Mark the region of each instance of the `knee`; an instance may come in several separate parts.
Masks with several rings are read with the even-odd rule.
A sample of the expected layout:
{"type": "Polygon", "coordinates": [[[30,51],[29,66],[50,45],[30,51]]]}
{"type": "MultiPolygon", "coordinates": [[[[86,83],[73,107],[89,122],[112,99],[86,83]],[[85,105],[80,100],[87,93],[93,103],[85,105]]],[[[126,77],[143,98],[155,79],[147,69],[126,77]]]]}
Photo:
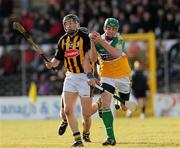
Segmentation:
{"type": "Polygon", "coordinates": [[[90,118],[90,115],[91,117],[90,111],[88,112],[84,112],[82,113],[84,120],[86,120],[90,118]]]}
{"type": "Polygon", "coordinates": [[[101,93],[102,103],[102,108],[105,109],[109,109],[111,104],[111,96],[105,93],[103,93],[102,95],[101,93]]]}
{"type": "Polygon", "coordinates": [[[73,112],[71,108],[69,107],[65,107],[64,110],[65,115],[68,116],[72,114],[73,112]]]}
{"type": "Polygon", "coordinates": [[[107,95],[104,91],[101,95],[101,98],[104,98],[102,99],[107,98],[107,95]]]}

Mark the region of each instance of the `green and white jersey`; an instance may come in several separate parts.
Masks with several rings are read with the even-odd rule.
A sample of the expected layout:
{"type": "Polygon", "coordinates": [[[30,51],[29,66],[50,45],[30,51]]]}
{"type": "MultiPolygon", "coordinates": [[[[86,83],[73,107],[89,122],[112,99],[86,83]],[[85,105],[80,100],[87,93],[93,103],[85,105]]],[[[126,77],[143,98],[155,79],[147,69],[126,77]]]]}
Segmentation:
{"type": "MultiPolygon", "coordinates": [[[[108,44],[109,44],[113,47],[118,48],[120,50],[121,50],[122,53],[125,53],[125,42],[122,36],[121,37],[119,33],[116,33],[116,34],[113,40],[112,40],[108,42],[107,40],[108,44]]],[[[106,61],[110,61],[114,59],[109,53],[109,52],[102,47],[99,43],[96,43],[95,46],[97,50],[98,54],[99,52],[100,58],[101,60],[106,61]]],[[[105,34],[101,35],[102,39],[106,40],[105,39],[105,34]]]]}
{"type": "MultiPolygon", "coordinates": [[[[95,44],[96,49],[98,53],[99,58],[99,62],[100,68],[99,73],[101,77],[116,78],[120,78],[129,77],[131,70],[128,63],[128,59],[125,53],[125,42],[121,35],[118,33],[117,33],[112,41],[109,41],[108,44],[109,44],[116,49],[113,50],[121,50],[122,54],[122,56],[118,58],[115,58],[106,50],[98,43],[95,44]]],[[[100,37],[105,40],[105,34],[104,34],[100,37]]]]}

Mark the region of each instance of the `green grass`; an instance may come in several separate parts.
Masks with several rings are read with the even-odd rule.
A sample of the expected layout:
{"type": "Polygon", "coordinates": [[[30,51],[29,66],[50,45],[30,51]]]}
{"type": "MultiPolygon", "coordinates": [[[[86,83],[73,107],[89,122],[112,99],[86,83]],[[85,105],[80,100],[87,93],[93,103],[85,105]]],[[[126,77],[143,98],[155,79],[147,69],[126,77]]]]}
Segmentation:
{"type": "MultiPolygon", "coordinates": [[[[117,145],[113,148],[143,148],[150,147],[161,148],[159,147],[167,148],[180,147],[180,118],[148,118],[144,120],[137,118],[133,118],[129,119],[125,118],[116,118],[114,124],[115,133],[117,142],[117,145]]],[[[62,136],[57,136],[57,129],[59,122],[58,120],[34,120],[32,121],[0,121],[0,148],[61,148],[66,148],[70,147],[73,141],[73,138],[71,132],[69,127],[66,133],[62,136]]],[[[93,120],[92,124],[91,133],[91,137],[92,143],[86,143],[84,144],[86,148],[98,148],[102,147],[101,142],[106,138],[105,133],[104,127],[101,120],[93,120]]],[[[82,126],[83,125],[79,124],[81,130],[82,132],[82,126]]],[[[81,121],[78,122],[81,123],[81,121]]]]}

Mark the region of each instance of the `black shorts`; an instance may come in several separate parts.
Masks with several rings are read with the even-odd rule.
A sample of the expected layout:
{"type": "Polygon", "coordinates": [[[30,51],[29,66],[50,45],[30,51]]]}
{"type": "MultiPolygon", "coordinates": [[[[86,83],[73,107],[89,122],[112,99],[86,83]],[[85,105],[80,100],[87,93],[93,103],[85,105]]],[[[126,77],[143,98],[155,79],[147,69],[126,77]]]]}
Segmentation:
{"type": "Polygon", "coordinates": [[[142,91],[133,91],[133,93],[136,99],[142,98],[146,98],[146,91],[140,90],[142,91]]]}

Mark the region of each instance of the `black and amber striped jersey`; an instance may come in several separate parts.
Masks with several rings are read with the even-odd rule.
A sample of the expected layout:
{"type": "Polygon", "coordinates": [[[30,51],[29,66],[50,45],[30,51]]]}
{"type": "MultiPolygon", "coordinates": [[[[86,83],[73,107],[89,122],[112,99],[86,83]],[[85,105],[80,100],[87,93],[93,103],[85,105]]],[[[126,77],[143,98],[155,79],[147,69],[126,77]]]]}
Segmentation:
{"type": "Polygon", "coordinates": [[[61,37],[58,43],[58,49],[55,55],[55,58],[59,60],[64,62],[64,67],[66,67],[69,72],[78,73],[84,73],[83,65],[85,54],[90,48],[90,39],[87,33],[85,33],[80,30],[77,30],[79,31],[72,36],[72,37],[67,34],[61,37]]]}

